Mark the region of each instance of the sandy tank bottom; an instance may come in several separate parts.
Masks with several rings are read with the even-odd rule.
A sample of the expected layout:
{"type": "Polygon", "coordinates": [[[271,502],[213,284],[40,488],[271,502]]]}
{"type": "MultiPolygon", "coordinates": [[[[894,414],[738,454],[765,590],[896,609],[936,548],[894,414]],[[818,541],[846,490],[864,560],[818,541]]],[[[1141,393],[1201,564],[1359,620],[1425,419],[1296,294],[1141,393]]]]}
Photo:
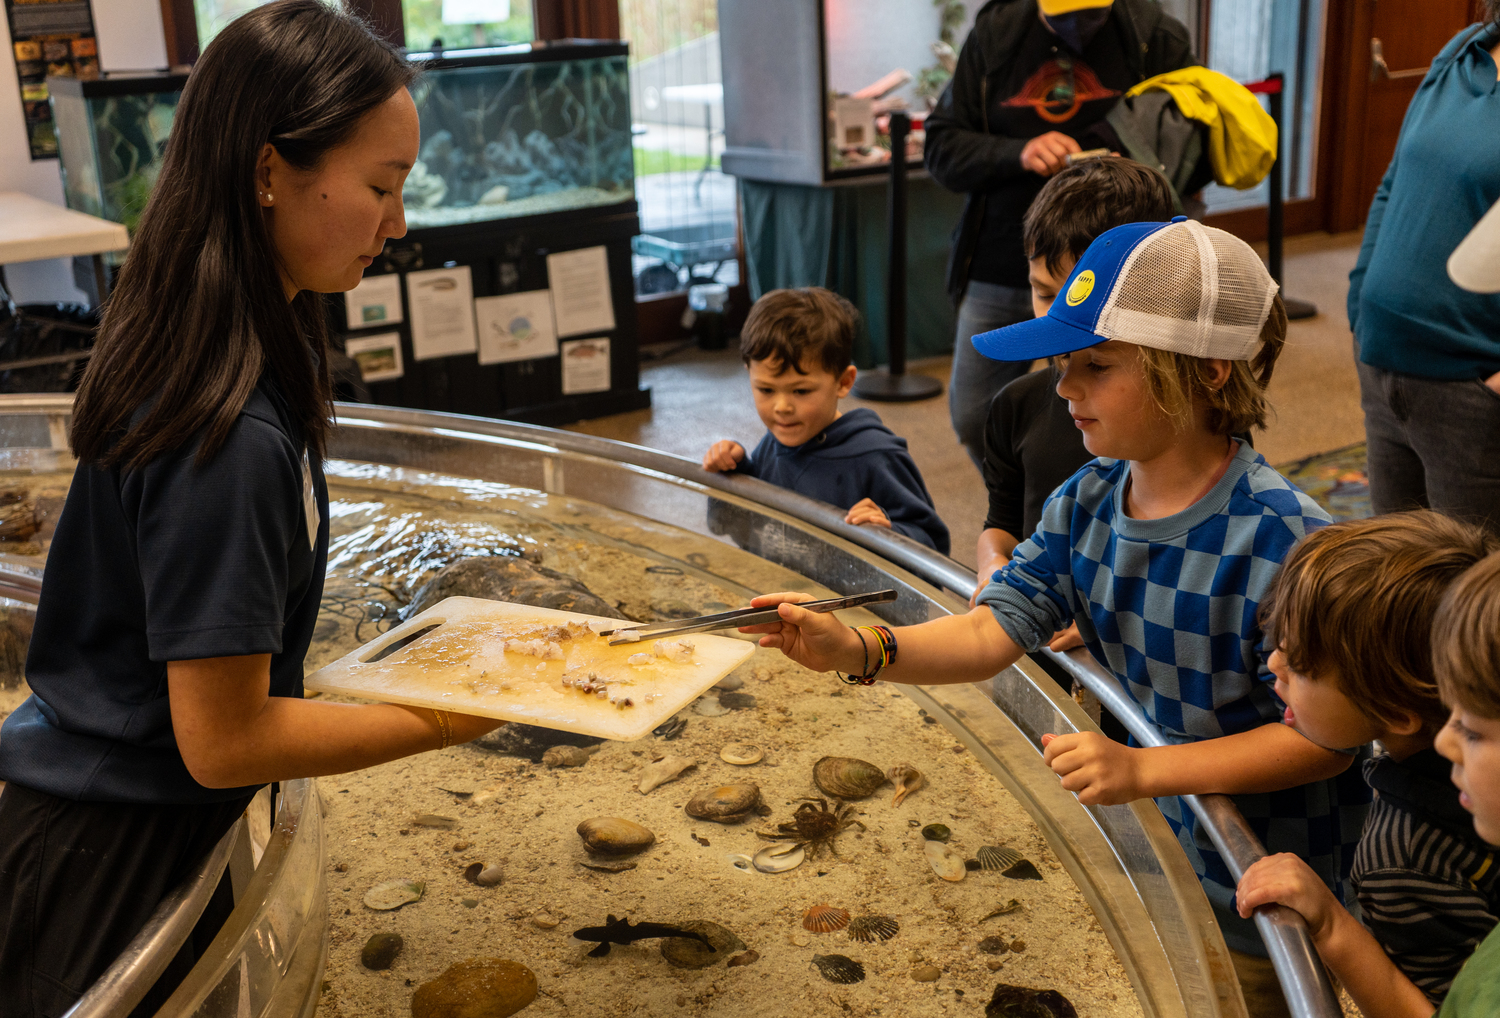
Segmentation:
{"type": "MultiPolygon", "coordinates": [[[[945,729],[892,686],[850,687],[759,648],[725,683],[738,688],[720,704],[716,689],[677,716],[687,723],[671,736],[601,744],[581,767],[553,767],[472,744],[318,781],[326,811],[330,928],[329,961],[319,1014],[339,1018],[408,1014],[415,989],[466,958],[506,958],[528,966],[540,985],[529,1015],[982,1015],[997,983],[1059,991],[1085,1016],[1140,1015],[1130,984],[1094,915],[1023,809],[945,729]],[[901,762],[916,766],[928,783],[895,806],[890,784],[853,803],[855,825],[837,837],[836,846],[786,873],[743,872],[730,860],[773,844],[756,836],[788,821],[806,797],[819,797],[812,766],[823,756],[859,757],[885,770],[901,762]],[[572,931],[604,924],[610,914],[639,923],[708,920],[730,929],[758,958],[751,963],[690,970],[670,966],[655,939],[617,946],[600,959],[572,931]],[[954,883],[939,879],[926,861],[922,828],[933,823],[951,829],[951,844],[968,860],[984,846],[1008,846],[1033,861],[1042,880],[1019,880],[981,869],[954,883]],[[595,817],[619,817],[649,827],[657,840],[622,873],[593,870],[576,827],[595,817]],[[683,809],[694,794],[732,782],[756,782],[771,813],[729,826],[693,819],[683,809]],[[803,928],[804,911],[819,904],[896,919],[900,931],[889,941],[868,943],[803,928]],[[364,905],[370,887],[393,879],[423,883],[422,898],[391,912],[364,905]],[[636,788],[642,768],[667,755],[696,762],[678,779],[642,795],[636,788]],[[405,944],[387,971],[365,969],[360,950],[377,933],[397,933],[405,944]],[[867,977],[851,986],[829,983],[811,962],[833,953],[861,962],[867,977]],[[765,758],[742,768],[719,758],[726,743],[754,743],[765,758]],[[464,877],[475,862],[503,871],[499,886],[478,886],[464,877]],[[938,971],[931,983],[912,978],[924,966],[938,971]]],[[[725,544],[578,500],[369,465],[329,464],[334,529],[328,592],[309,671],[388,628],[395,607],[446,564],[466,555],[508,550],[575,579],[634,619],[645,620],[741,607],[756,590],[791,589],[827,594],[804,578],[725,544]]]]}

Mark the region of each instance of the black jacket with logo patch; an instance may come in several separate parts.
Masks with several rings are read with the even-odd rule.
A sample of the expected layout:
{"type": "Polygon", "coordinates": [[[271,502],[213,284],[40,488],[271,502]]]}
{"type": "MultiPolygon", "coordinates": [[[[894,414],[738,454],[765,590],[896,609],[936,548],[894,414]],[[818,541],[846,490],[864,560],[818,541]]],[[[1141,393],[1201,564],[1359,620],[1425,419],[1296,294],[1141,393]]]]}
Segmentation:
{"type": "MultiPolygon", "coordinates": [[[[925,164],[933,178],[949,190],[968,194],[963,214],[955,230],[947,277],[947,291],[955,304],[961,299],[969,278],[969,269],[985,218],[987,193],[1026,173],[1019,160],[1030,137],[1009,137],[991,132],[988,111],[995,91],[1016,73],[1014,63],[1028,33],[1038,22],[1037,0],[992,0],[981,9],[959,55],[955,74],[926,121],[925,164]]],[[[1109,21],[1101,31],[1119,39],[1123,57],[1135,82],[1197,63],[1186,28],[1164,11],[1156,0],[1114,0],[1109,21]]]]}

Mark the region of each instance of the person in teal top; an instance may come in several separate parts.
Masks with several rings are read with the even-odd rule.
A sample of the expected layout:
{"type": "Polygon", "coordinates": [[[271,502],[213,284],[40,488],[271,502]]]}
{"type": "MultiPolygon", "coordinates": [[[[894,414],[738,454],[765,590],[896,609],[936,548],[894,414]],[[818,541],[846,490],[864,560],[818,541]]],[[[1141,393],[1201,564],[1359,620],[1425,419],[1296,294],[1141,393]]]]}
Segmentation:
{"type": "MultiPolygon", "coordinates": [[[[1432,668],[1438,692],[1452,713],[1434,741],[1436,750],[1451,763],[1450,778],[1459,791],[1459,804],[1472,815],[1474,833],[1490,846],[1500,846],[1500,552],[1493,552],[1466,570],[1450,585],[1435,614],[1431,632],[1432,668]]],[[[1358,1005],[1365,1018],[1430,1018],[1435,1009],[1424,993],[1395,964],[1368,930],[1338,904],[1310,869],[1289,853],[1265,857],[1246,871],[1238,886],[1237,901],[1243,915],[1263,904],[1280,903],[1302,914],[1320,957],[1358,1005]]],[[[1500,1014],[1500,929],[1497,925],[1464,963],[1437,1012],[1438,1018],[1494,1018],[1500,1014]]],[[[1496,847],[1487,864],[1495,863],[1496,847]]]]}
{"type": "Polygon", "coordinates": [[[1359,259],[1349,279],[1348,314],[1354,333],[1367,436],[1371,498],[1376,513],[1427,507],[1483,523],[1500,534],[1500,295],[1468,293],[1456,286],[1443,270],[1450,253],[1500,196],[1500,82],[1496,82],[1500,43],[1500,0],[1486,0],[1487,23],[1462,30],[1439,54],[1408,108],[1394,157],[1372,203],[1359,259]]]}

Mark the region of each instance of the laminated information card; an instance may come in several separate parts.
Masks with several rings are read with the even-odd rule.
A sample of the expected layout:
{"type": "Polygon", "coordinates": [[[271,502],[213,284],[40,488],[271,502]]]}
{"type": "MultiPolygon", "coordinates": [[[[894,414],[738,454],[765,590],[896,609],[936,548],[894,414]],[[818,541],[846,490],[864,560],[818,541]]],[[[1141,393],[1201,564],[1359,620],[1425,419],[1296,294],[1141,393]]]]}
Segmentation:
{"type": "Polygon", "coordinates": [[[476,342],[471,271],[469,265],[410,272],[406,275],[407,298],[410,311],[413,356],[417,361],[476,352],[476,342]]]}
{"type": "Polygon", "coordinates": [[[539,290],[475,299],[474,304],[478,328],[478,360],[480,364],[492,364],[555,356],[558,352],[558,341],[554,326],[550,290],[539,290]]]}
{"type": "Polygon", "coordinates": [[[563,342],[561,346],[562,376],[562,394],[571,395],[607,391],[610,387],[610,338],[603,337],[563,342]]]}

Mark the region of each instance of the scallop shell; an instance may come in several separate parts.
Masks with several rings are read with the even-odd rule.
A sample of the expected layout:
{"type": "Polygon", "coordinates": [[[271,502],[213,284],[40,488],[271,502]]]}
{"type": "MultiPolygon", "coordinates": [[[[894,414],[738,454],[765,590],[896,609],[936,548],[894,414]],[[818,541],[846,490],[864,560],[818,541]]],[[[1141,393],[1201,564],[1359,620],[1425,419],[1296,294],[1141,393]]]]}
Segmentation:
{"type": "Polygon", "coordinates": [[[691,798],[685,807],[685,812],[693,818],[725,824],[737,823],[763,808],[762,794],[757,784],[747,782],[730,784],[703,791],[691,798]]]}
{"type": "Polygon", "coordinates": [[[892,806],[899,806],[909,794],[918,790],[926,785],[926,779],[913,765],[906,763],[894,765],[888,772],[886,776],[895,786],[896,790],[892,800],[892,806]]]}
{"type": "Polygon", "coordinates": [[[807,909],[803,917],[802,924],[805,929],[815,932],[834,932],[845,928],[850,922],[850,915],[847,910],[824,904],[820,904],[807,909]]]}
{"type": "Polygon", "coordinates": [[[752,861],[754,868],[762,873],[780,873],[789,871],[798,867],[805,861],[805,849],[800,845],[780,844],[766,847],[755,854],[752,861]]]}
{"type": "Polygon", "coordinates": [[[865,977],[865,968],[860,962],[842,955],[832,954],[830,955],[813,955],[812,962],[826,981],[841,984],[851,984],[863,981],[865,977]]]}
{"type": "Polygon", "coordinates": [[[818,788],[827,795],[846,800],[863,798],[871,794],[879,787],[887,783],[886,775],[872,763],[854,758],[827,756],[818,760],[813,769],[813,779],[818,788]]]}
{"type": "Polygon", "coordinates": [[[661,785],[677,779],[687,770],[698,766],[697,762],[684,757],[668,756],[661,760],[643,767],[637,786],[638,790],[644,794],[661,785]]]}
{"type": "Polygon", "coordinates": [[[582,821],[576,829],[586,848],[592,854],[618,857],[632,855],[644,850],[654,843],[655,837],[653,832],[643,826],[622,818],[610,817],[598,817],[582,821]]]}
{"type": "Polygon", "coordinates": [[[924,846],[924,852],[931,868],[940,878],[952,882],[962,881],[967,873],[964,863],[962,853],[950,846],[938,841],[927,841],[924,846]]]}
{"type": "Polygon", "coordinates": [[[402,879],[395,879],[376,884],[367,891],[363,898],[364,904],[371,909],[385,911],[394,910],[420,899],[425,891],[425,882],[402,879]]]}
{"type": "Polygon", "coordinates": [[[862,942],[888,941],[899,932],[900,924],[894,917],[881,915],[868,915],[854,918],[848,925],[848,935],[850,939],[862,942]]]}
{"type": "Polygon", "coordinates": [[[763,759],[764,751],[759,747],[753,744],[743,743],[731,743],[724,746],[720,752],[720,757],[724,762],[737,766],[748,766],[756,763],[763,759]]]}
{"type": "Polygon", "coordinates": [[[1023,856],[1016,850],[1006,847],[984,846],[977,851],[976,856],[982,868],[986,870],[1005,870],[1022,860],[1023,856]]]}

